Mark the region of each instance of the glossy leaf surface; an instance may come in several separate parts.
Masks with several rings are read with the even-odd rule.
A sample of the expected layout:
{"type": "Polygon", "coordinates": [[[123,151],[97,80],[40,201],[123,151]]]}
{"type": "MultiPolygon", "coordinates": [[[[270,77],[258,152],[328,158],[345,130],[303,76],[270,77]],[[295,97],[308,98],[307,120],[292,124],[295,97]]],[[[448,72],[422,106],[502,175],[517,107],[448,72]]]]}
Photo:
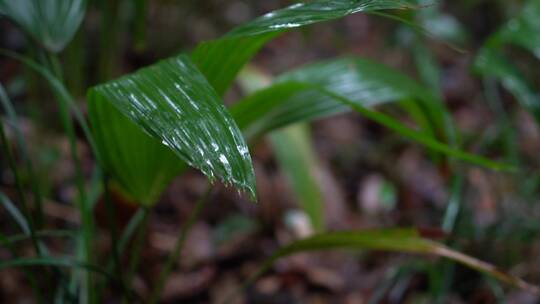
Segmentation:
{"type": "Polygon", "coordinates": [[[34,39],[50,51],[55,52],[61,51],[69,42],[73,37],[82,22],[86,8],[86,0],[0,0],[0,14],[5,15],[15,22],[34,39]]]}
{"type": "Polygon", "coordinates": [[[244,131],[247,138],[252,139],[266,132],[273,130],[294,122],[305,121],[327,116],[352,109],[369,119],[389,128],[399,134],[431,149],[449,156],[494,169],[510,169],[511,167],[504,164],[500,164],[449,146],[435,139],[431,134],[411,129],[398,121],[382,113],[370,110],[366,108],[382,102],[394,101],[406,98],[420,99],[426,102],[435,102],[434,97],[429,89],[420,86],[412,80],[396,71],[366,60],[348,58],[346,59],[311,65],[289,73],[279,78],[277,83],[250,96],[234,106],[230,111],[238,124],[244,131]]]}
{"type": "Polygon", "coordinates": [[[89,104],[88,109],[94,136],[101,155],[102,164],[115,178],[115,182],[119,183],[125,194],[144,206],[150,206],[156,203],[163,191],[172,179],[186,166],[171,150],[156,139],[143,132],[140,128],[107,101],[95,95],[89,104]]]}
{"type": "Polygon", "coordinates": [[[411,7],[407,2],[399,0],[356,0],[340,1],[317,0],[304,3],[297,3],[286,8],[274,11],[253,20],[232,30],[221,39],[201,43],[194,51],[192,55],[194,61],[218,93],[222,95],[230,85],[243,65],[248,62],[265,43],[288,30],[316,23],[337,19],[355,13],[391,9],[402,9],[411,7]]]}
{"type": "MultiPolygon", "coordinates": [[[[143,128],[147,133],[169,147],[178,156],[192,166],[200,170],[212,180],[218,178],[248,192],[253,196],[255,195],[254,174],[248,149],[240,131],[215,92],[186,55],[182,55],[162,61],[121,78],[96,87],[89,91],[89,103],[109,102],[138,126],[143,128]]],[[[100,152],[112,148],[109,144],[119,144],[110,140],[102,140],[105,145],[99,148],[100,152]]],[[[130,140],[136,141],[143,140],[132,131],[130,140]]],[[[162,166],[174,166],[166,158],[162,166]]],[[[121,173],[115,171],[113,175],[117,176],[121,173]]],[[[118,169],[125,167],[119,164],[118,169]]],[[[160,157],[154,154],[150,157],[160,157]]],[[[100,128],[107,128],[106,124],[100,128]]],[[[127,150],[124,144],[123,151],[127,150]]]]}
{"type": "MultiPolygon", "coordinates": [[[[232,82],[243,65],[250,60],[259,49],[267,42],[278,35],[291,28],[334,19],[354,13],[363,11],[367,12],[382,9],[392,9],[403,8],[407,6],[405,2],[397,0],[374,1],[370,0],[356,0],[352,1],[313,1],[307,4],[296,5],[270,13],[236,29],[221,39],[201,43],[192,54],[192,59],[209,82],[219,94],[223,94],[232,82]]],[[[167,175],[172,179],[174,169],[177,165],[172,165],[167,157],[163,158],[165,147],[158,147],[160,143],[149,141],[148,134],[133,128],[124,136],[119,128],[115,135],[109,134],[109,139],[102,141],[99,145],[117,146],[114,150],[130,153],[135,150],[147,155],[147,159],[155,160],[153,170],[151,165],[145,166],[148,170],[140,170],[130,165],[126,162],[115,161],[116,155],[105,156],[110,171],[115,179],[119,179],[121,184],[126,188],[128,183],[134,184],[130,190],[126,190],[139,199],[145,199],[155,198],[154,194],[142,197],[141,193],[159,193],[170,180],[160,183],[152,184],[153,177],[162,176],[160,171],[164,168],[172,169],[167,175]],[[124,144],[121,138],[130,138],[131,144],[124,144]],[[142,179],[138,177],[143,175],[149,176],[142,179]],[[114,166],[111,162],[117,162],[114,166]]],[[[111,111],[107,119],[111,122],[116,118],[123,119],[111,111]]],[[[165,134],[150,133],[161,140],[165,134]]],[[[156,80],[160,77],[158,72],[155,73],[156,80]]],[[[121,122],[115,122],[114,125],[121,125],[121,122]]]]}
{"type": "Polygon", "coordinates": [[[321,95],[318,89],[324,89],[360,103],[365,107],[370,107],[387,102],[400,100],[406,98],[415,98],[430,102],[435,102],[435,96],[427,89],[421,86],[407,76],[396,70],[366,59],[349,57],[304,66],[280,76],[271,87],[261,90],[232,106],[231,113],[248,138],[252,138],[269,131],[291,123],[324,117],[351,110],[349,106],[325,94],[321,95]]]}

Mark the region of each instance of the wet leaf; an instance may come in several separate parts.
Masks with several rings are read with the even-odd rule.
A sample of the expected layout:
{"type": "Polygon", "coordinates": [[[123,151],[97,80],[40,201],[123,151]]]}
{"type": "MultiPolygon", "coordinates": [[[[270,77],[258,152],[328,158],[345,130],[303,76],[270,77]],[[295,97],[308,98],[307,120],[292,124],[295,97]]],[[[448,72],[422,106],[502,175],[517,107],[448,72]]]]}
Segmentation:
{"type": "Polygon", "coordinates": [[[362,12],[371,12],[380,10],[412,8],[406,1],[396,0],[382,0],[376,1],[368,0],[333,1],[321,0],[304,3],[298,3],[282,9],[271,12],[236,28],[220,39],[201,43],[194,51],[192,55],[194,61],[218,93],[222,95],[230,85],[243,65],[249,61],[266,42],[291,29],[317,23],[337,19],[352,14],[362,12]]]}
{"type": "MultiPolygon", "coordinates": [[[[358,12],[368,12],[383,9],[393,9],[404,8],[408,6],[405,1],[393,0],[372,1],[368,0],[340,1],[311,1],[306,4],[299,4],[267,14],[235,29],[221,39],[201,43],[192,54],[192,60],[220,96],[230,85],[243,65],[250,60],[259,49],[267,42],[278,35],[291,28],[334,19],[358,12]]],[[[131,194],[149,203],[162,191],[172,178],[177,167],[181,169],[181,165],[171,164],[170,157],[164,157],[167,153],[164,147],[160,147],[160,141],[164,140],[167,135],[157,130],[149,132],[147,127],[142,124],[147,133],[128,127],[127,135],[123,135],[123,131],[117,128],[114,134],[102,135],[109,138],[101,143],[102,146],[107,145],[108,149],[120,151],[122,155],[136,151],[146,155],[148,164],[138,168],[114,155],[104,155],[105,163],[113,177],[131,194]],[[150,141],[149,136],[159,138],[159,141],[150,141]],[[153,183],[155,177],[162,177],[159,182],[153,183]],[[168,172],[166,174],[159,172],[165,168],[168,172]],[[130,140],[129,144],[123,141],[130,140]]],[[[153,78],[161,87],[159,69],[155,64],[151,70],[146,69],[146,75],[153,78]]],[[[121,127],[122,122],[111,122],[116,119],[123,119],[113,111],[109,113],[105,110],[108,122],[121,127]]],[[[108,123],[95,118],[90,118],[95,122],[102,124],[108,123]]],[[[186,160],[190,158],[176,150],[186,160]]],[[[100,129],[106,131],[107,127],[103,125],[100,129]]],[[[252,193],[253,188],[251,183],[250,189],[252,193]]],[[[242,189],[249,186],[241,185],[242,189]]],[[[139,121],[133,121],[137,126],[139,121]]],[[[211,172],[206,168],[206,173],[211,172]]],[[[206,167],[203,163],[201,168],[206,167]]],[[[120,112],[125,113],[125,109],[120,112]]]]}
{"type": "MultiPolygon", "coordinates": [[[[116,80],[92,88],[89,92],[89,103],[110,103],[139,127],[143,128],[148,134],[170,148],[181,159],[200,170],[212,180],[218,178],[248,192],[255,197],[254,173],[248,149],[239,130],[218,96],[187,56],[181,55],[163,61],[116,80]]],[[[111,156],[107,150],[120,149],[125,152],[129,151],[127,140],[132,140],[137,147],[141,144],[138,140],[144,140],[135,132],[129,132],[130,138],[118,143],[111,137],[101,139],[100,152],[109,154],[109,161],[121,160],[121,156],[111,156]],[[112,147],[119,144],[123,147],[112,147]]],[[[157,159],[167,154],[148,139],[143,139],[156,148],[157,153],[149,153],[147,157],[160,163],[158,168],[147,166],[147,172],[152,171],[151,176],[155,176],[163,166],[179,167],[167,156],[163,159],[157,159]]],[[[99,119],[100,112],[96,109],[91,112],[94,121],[98,124],[95,128],[107,128],[107,121],[99,119]]],[[[118,170],[132,165],[109,165],[107,169],[113,171],[113,176],[123,176],[118,170]]],[[[170,179],[173,174],[174,168],[164,174],[163,181],[170,179]]],[[[134,174],[145,173],[133,168],[134,174]]],[[[147,181],[141,181],[144,187],[148,187],[147,181]]],[[[141,152],[132,150],[128,153],[137,153],[141,152]]],[[[99,105],[90,105],[95,108],[99,105]]]]}
{"type": "Polygon", "coordinates": [[[419,99],[425,102],[436,102],[435,98],[429,89],[422,87],[412,80],[396,71],[364,59],[346,58],[318,64],[309,65],[279,77],[276,84],[257,92],[232,107],[231,113],[248,139],[253,139],[262,134],[295,122],[307,121],[331,115],[353,109],[361,115],[386,127],[405,137],[421,144],[433,150],[455,158],[497,170],[507,170],[513,168],[505,164],[501,164],[447,145],[437,140],[430,133],[414,130],[385,114],[367,109],[368,107],[385,102],[396,101],[407,98],[419,99]]]}
{"type": "Polygon", "coordinates": [[[70,42],[80,25],[83,19],[86,8],[86,0],[0,0],[0,14],[5,15],[15,22],[34,39],[51,52],[60,52],[70,42]]]}
{"type": "Polygon", "coordinates": [[[350,111],[349,106],[328,96],[318,94],[319,87],[360,103],[365,107],[370,107],[384,103],[409,98],[420,99],[430,103],[436,103],[435,96],[427,89],[400,72],[370,60],[352,57],[346,57],[307,65],[281,75],[271,87],[261,90],[247,97],[231,107],[231,113],[248,138],[254,138],[262,134],[295,122],[305,121],[350,111]]]}
{"type": "Polygon", "coordinates": [[[186,165],[171,150],[156,139],[143,132],[138,126],[106,100],[99,101],[100,97],[96,96],[88,105],[89,115],[95,140],[100,152],[102,164],[107,170],[111,174],[115,177],[114,182],[121,184],[118,188],[135,201],[145,206],[150,206],[155,204],[168,184],[186,165]]]}

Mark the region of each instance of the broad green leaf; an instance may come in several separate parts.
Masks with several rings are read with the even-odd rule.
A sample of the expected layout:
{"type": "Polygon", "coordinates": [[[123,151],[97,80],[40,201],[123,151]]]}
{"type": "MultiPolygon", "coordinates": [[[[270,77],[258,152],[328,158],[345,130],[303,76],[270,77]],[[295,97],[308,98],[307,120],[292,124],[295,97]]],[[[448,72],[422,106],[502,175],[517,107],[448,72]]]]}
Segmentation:
{"type": "Polygon", "coordinates": [[[402,74],[375,63],[360,59],[346,58],[346,59],[311,65],[289,73],[280,78],[276,84],[257,92],[232,107],[231,112],[240,127],[245,131],[246,137],[252,139],[264,133],[284,126],[294,122],[307,121],[352,109],[360,113],[365,117],[386,127],[433,150],[452,157],[497,170],[511,169],[511,167],[463,151],[449,146],[436,140],[432,135],[411,129],[394,119],[381,113],[370,110],[367,107],[380,103],[408,98],[416,98],[430,102],[434,100],[431,91],[422,87],[402,74]]]}
{"type": "MultiPolygon", "coordinates": [[[[321,232],[325,230],[324,211],[324,200],[320,185],[316,179],[319,164],[315,153],[312,146],[308,125],[300,123],[271,133],[269,137],[273,150],[281,169],[287,177],[292,189],[305,213],[309,216],[311,224],[315,231],[321,232]]],[[[238,81],[239,86],[247,93],[251,93],[268,86],[271,82],[271,77],[252,67],[247,67],[239,74],[238,81]]]]}
{"type": "MultiPolygon", "coordinates": [[[[92,88],[89,92],[89,103],[94,109],[91,114],[98,130],[94,135],[105,137],[108,122],[97,116],[104,114],[98,108],[107,112],[106,106],[91,104],[96,103],[110,103],[139,127],[171,149],[181,159],[201,171],[211,179],[219,178],[226,183],[230,183],[242,190],[247,190],[254,198],[255,194],[254,173],[248,149],[240,131],[212,87],[208,83],[186,55],[181,55],[160,62],[118,79],[92,88]]],[[[132,128],[127,135],[116,133],[107,138],[101,138],[98,145],[101,153],[109,154],[108,161],[118,161],[113,165],[109,164],[108,170],[116,177],[124,175],[120,171],[132,164],[119,164],[120,157],[112,155],[106,150],[111,149],[128,153],[141,153],[126,146],[126,142],[130,140],[135,144],[131,147],[150,146],[156,150],[145,150],[150,159],[164,156],[166,154],[149,139],[142,139],[141,133],[132,128]],[[118,142],[113,139],[126,135],[131,137],[118,142]],[[138,141],[147,140],[146,145],[138,141]],[[111,147],[116,144],[121,147],[111,147]]],[[[132,171],[133,174],[151,173],[154,178],[164,166],[180,167],[171,162],[170,157],[162,160],[159,168],[154,168],[155,160],[144,173],[135,167],[132,171]]],[[[164,181],[175,175],[172,169],[163,174],[164,181]]],[[[154,188],[149,185],[145,176],[140,181],[145,189],[154,188]]],[[[122,182],[127,183],[134,181],[132,176],[122,182]]],[[[122,127],[125,123],[115,121],[114,123],[122,127]]]]}
{"type": "Polygon", "coordinates": [[[494,266],[454,250],[431,240],[422,237],[416,229],[372,229],[374,230],[354,231],[347,231],[327,233],[316,235],[312,237],[296,241],[278,250],[266,261],[260,271],[255,274],[251,279],[252,281],[270,268],[273,263],[280,258],[301,252],[340,249],[355,250],[382,250],[386,251],[433,255],[447,258],[495,278],[516,287],[538,294],[540,290],[537,286],[532,285],[514,276],[499,270],[494,266]]]}
{"type": "Polygon", "coordinates": [[[268,88],[259,91],[247,97],[231,107],[231,113],[248,138],[254,138],[262,134],[295,122],[306,121],[348,111],[351,109],[348,105],[328,96],[319,94],[319,87],[361,103],[365,107],[370,107],[392,101],[397,101],[408,98],[419,99],[429,103],[435,103],[435,97],[430,91],[400,72],[369,60],[350,57],[307,65],[286,73],[276,79],[275,84],[268,88]]]}
{"type": "Polygon", "coordinates": [[[280,168],[284,171],[303,209],[309,217],[315,231],[323,231],[325,227],[324,220],[324,204],[323,197],[320,186],[316,179],[318,165],[316,156],[312,147],[308,126],[301,124],[297,124],[272,133],[270,135],[273,150],[280,164],[280,168]]]}
{"type": "MultiPolygon", "coordinates": [[[[399,0],[383,0],[379,1],[365,0],[337,1],[326,1],[318,0],[303,4],[296,4],[287,8],[269,13],[235,29],[221,39],[201,43],[192,53],[192,59],[219,95],[223,94],[230,85],[243,65],[250,60],[263,45],[280,34],[292,28],[335,19],[358,12],[370,12],[383,9],[398,9],[410,7],[406,2],[399,0]]],[[[113,139],[123,136],[120,130],[105,143],[109,146],[117,145],[116,150],[127,153],[131,150],[144,151],[150,159],[159,160],[164,153],[162,148],[158,148],[159,143],[151,143],[144,132],[133,129],[128,136],[134,142],[129,146],[123,145],[121,141],[113,139]]],[[[148,180],[152,180],[152,176],[160,176],[160,170],[165,166],[175,167],[166,158],[162,164],[156,164],[154,168],[141,172],[134,168],[129,169],[124,165],[116,164],[114,171],[110,172],[114,178],[124,180],[120,183],[124,186],[131,182],[131,178],[144,174],[149,176],[148,180]],[[130,175],[125,174],[121,177],[120,171],[131,171],[130,175]]],[[[155,185],[148,185],[141,181],[139,192],[143,192],[147,189],[153,189],[155,185]]],[[[159,193],[164,186],[155,188],[152,192],[159,193]]],[[[111,113],[108,118],[111,122],[114,118],[111,113]]],[[[167,185],[165,181],[160,185],[167,185]]],[[[108,156],[109,160],[115,158],[108,156]]],[[[136,185],[139,181],[133,181],[136,185]]],[[[147,168],[151,168],[150,163],[147,168]]]]}
{"type": "Polygon", "coordinates": [[[271,12],[236,28],[220,39],[201,43],[194,51],[192,55],[194,61],[218,93],[222,95],[230,85],[243,65],[249,61],[264,44],[288,30],[316,23],[337,19],[354,13],[393,9],[403,9],[412,7],[406,1],[398,0],[359,0],[339,1],[317,0],[304,3],[298,3],[282,9],[271,12]]]}
{"type": "Polygon", "coordinates": [[[109,102],[99,95],[89,98],[88,110],[94,136],[101,157],[102,165],[109,173],[114,175],[116,182],[120,184],[120,188],[125,194],[144,206],[150,206],[155,204],[168,184],[185,166],[171,150],[156,139],[141,131],[139,127],[119,111],[109,102]]]}
{"type": "Polygon", "coordinates": [[[82,22],[86,8],[86,0],[0,0],[0,14],[5,15],[15,22],[34,39],[51,52],[60,52],[69,42],[73,37],[82,22]]]}

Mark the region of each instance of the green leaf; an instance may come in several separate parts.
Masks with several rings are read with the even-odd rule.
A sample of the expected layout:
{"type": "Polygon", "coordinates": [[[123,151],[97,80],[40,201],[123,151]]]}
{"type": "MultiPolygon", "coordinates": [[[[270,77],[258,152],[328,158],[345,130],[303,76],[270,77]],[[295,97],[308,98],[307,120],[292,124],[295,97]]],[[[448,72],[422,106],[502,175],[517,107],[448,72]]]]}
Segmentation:
{"type": "MultiPolygon", "coordinates": [[[[314,23],[331,20],[359,12],[370,12],[383,9],[399,9],[409,7],[406,2],[399,0],[384,0],[380,1],[364,0],[342,1],[323,1],[319,0],[303,4],[297,4],[265,15],[237,28],[221,39],[201,43],[192,53],[192,59],[202,73],[218,94],[222,95],[230,85],[238,72],[245,63],[249,61],[264,44],[289,29],[314,23]]],[[[170,167],[171,171],[167,176],[172,178],[172,172],[177,165],[171,163],[168,157],[162,157],[167,153],[158,147],[159,143],[149,141],[148,134],[132,129],[126,137],[131,139],[131,145],[125,145],[121,139],[123,131],[119,130],[109,135],[110,139],[101,143],[102,147],[105,143],[110,149],[114,145],[118,146],[113,149],[128,154],[135,150],[147,155],[147,159],[151,159],[154,164],[147,163],[147,170],[141,171],[136,168],[129,168],[125,163],[112,165],[116,157],[112,155],[104,156],[108,162],[109,172],[126,188],[129,183],[139,184],[126,191],[141,198],[140,194],[151,188],[153,194],[143,198],[150,200],[163,190],[168,181],[163,180],[159,187],[155,184],[151,186],[142,180],[135,181],[139,176],[146,175],[145,181],[152,181],[154,176],[160,176],[163,167],[170,167]],[[142,189],[136,191],[134,187],[142,189]],[[125,171],[130,173],[120,173],[125,171]]],[[[114,114],[109,114],[108,120],[110,124],[115,119],[121,120],[118,115],[114,118],[114,114]]],[[[155,77],[155,81],[159,82],[159,75],[149,75],[154,72],[147,71],[147,75],[155,77]]],[[[161,138],[157,134],[149,132],[155,137],[161,138]]]]}
{"type": "Polygon", "coordinates": [[[533,286],[518,278],[499,270],[494,266],[459,252],[453,250],[441,244],[422,237],[416,229],[372,229],[374,230],[354,231],[346,231],[320,234],[312,237],[296,241],[280,249],[276,252],[267,260],[262,268],[252,279],[253,280],[269,268],[274,262],[280,258],[301,252],[325,250],[338,249],[361,250],[383,250],[387,251],[434,255],[447,258],[514,286],[538,294],[540,290],[537,286],[533,286]]]}
{"type": "Polygon", "coordinates": [[[283,170],[289,181],[304,210],[309,217],[314,229],[319,232],[323,231],[325,227],[324,220],[324,202],[319,183],[316,180],[318,164],[317,158],[311,145],[311,140],[309,130],[306,125],[299,124],[271,133],[270,136],[273,150],[280,164],[280,168],[283,170]]]}
{"type": "MultiPolygon", "coordinates": [[[[96,137],[101,136],[98,148],[102,154],[107,152],[109,161],[120,160],[121,156],[112,156],[106,149],[118,149],[123,152],[140,153],[125,146],[129,139],[135,144],[131,147],[154,146],[156,150],[144,150],[152,152],[147,155],[150,159],[162,156],[166,153],[156,147],[156,143],[147,139],[146,144],[139,142],[143,138],[135,132],[135,128],[131,128],[130,137],[121,141],[120,148],[112,147],[120,143],[115,141],[119,136],[118,132],[105,139],[107,121],[99,117],[106,107],[97,103],[110,103],[139,127],[143,128],[148,134],[170,148],[180,158],[192,166],[200,170],[212,180],[218,178],[248,192],[255,198],[255,179],[249,151],[240,131],[212,87],[208,83],[186,55],[181,55],[163,61],[116,80],[92,88],[88,95],[90,106],[95,108],[91,113],[95,122],[96,137]]],[[[161,174],[156,170],[168,165],[179,168],[167,157],[158,168],[145,165],[148,173],[161,174]]],[[[122,165],[117,163],[106,168],[116,177],[124,175],[119,171],[133,164],[122,165]]],[[[170,170],[164,174],[163,181],[170,178],[174,172],[170,170]]],[[[133,174],[144,174],[137,169],[132,169],[133,174]]],[[[150,188],[143,179],[144,188],[150,188]]],[[[114,124],[125,125],[117,120],[114,124]]],[[[129,182],[124,178],[124,184],[129,182]]],[[[133,181],[133,175],[129,181],[133,181]]]]}
{"type": "Polygon", "coordinates": [[[82,22],[86,8],[86,0],[0,0],[0,14],[5,15],[15,22],[34,39],[51,52],[60,52],[69,42],[73,37],[82,22]]]}
{"type": "Polygon", "coordinates": [[[257,92],[232,107],[231,112],[240,127],[245,131],[246,137],[252,139],[262,134],[294,122],[307,121],[352,109],[360,113],[365,117],[386,127],[433,150],[455,158],[497,170],[507,170],[513,167],[498,163],[451,147],[437,140],[430,135],[423,132],[410,129],[398,121],[384,114],[367,109],[367,107],[383,102],[408,98],[422,99],[426,102],[436,102],[431,91],[420,86],[412,80],[396,71],[366,60],[347,58],[345,59],[311,65],[286,74],[280,78],[276,84],[257,92]]]}
{"type": "Polygon", "coordinates": [[[156,203],[169,182],[186,166],[184,162],[180,161],[173,151],[154,138],[141,131],[139,127],[123,114],[112,104],[99,95],[89,97],[88,110],[93,133],[101,158],[101,165],[111,174],[115,177],[114,181],[120,184],[120,191],[124,191],[126,196],[145,206],[150,206],[156,203]]]}
{"type": "Polygon", "coordinates": [[[437,102],[435,97],[430,91],[400,72],[369,60],[351,57],[344,58],[307,65],[281,75],[271,87],[259,91],[247,97],[231,107],[231,113],[248,138],[255,138],[262,134],[295,122],[306,121],[350,111],[350,107],[342,102],[326,95],[320,95],[319,89],[325,89],[334,93],[362,103],[366,107],[370,107],[384,103],[409,98],[419,99],[431,103],[437,102]]]}
{"type": "Polygon", "coordinates": [[[309,25],[315,23],[333,20],[352,14],[362,12],[371,12],[380,10],[412,8],[407,2],[399,0],[382,0],[376,1],[368,0],[333,1],[321,0],[311,1],[312,2],[294,4],[286,8],[271,12],[236,28],[220,39],[201,43],[194,51],[192,55],[193,60],[212,85],[220,95],[224,94],[243,65],[249,61],[266,42],[291,29],[309,25]]]}

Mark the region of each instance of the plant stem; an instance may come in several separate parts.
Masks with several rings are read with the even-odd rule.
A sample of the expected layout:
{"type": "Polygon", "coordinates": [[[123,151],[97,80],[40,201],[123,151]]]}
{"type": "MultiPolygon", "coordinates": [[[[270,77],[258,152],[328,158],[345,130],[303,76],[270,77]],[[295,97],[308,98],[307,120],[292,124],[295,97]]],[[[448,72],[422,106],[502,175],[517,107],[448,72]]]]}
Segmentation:
{"type": "Polygon", "coordinates": [[[169,256],[163,268],[158,277],[157,283],[154,288],[150,296],[148,303],[153,304],[158,302],[159,298],[164,287],[167,278],[178,260],[184,244],[191,229],[194,224],[197,220],[207,201],[211,193],[212,188],[208,186],[208,190],[204,194],[197,202],[194,209],[190,215],[186,222],[183,226],[180,232],[176,241],[175,246],[172,252],[169,256]]]}
{"type": "Polygon", "coordinates": [[[111,199],[108,184],[109,179],[107,175],[103,173],[102,181],[103,185],[104,201],[106,208],[108,225],[110,237],[110,242],[111,248],[114,273],[119,277],[119,281],[123,283],[123,276],[122,269],[120,265],[120,258],[118,237],[118,233],[116,219],[116,211],[111,199]]]}
{"type": "MultiPolygon", "coordinates": [[[[29,281],[32,288],[32,290],[36,298],[36,302],[39,303],[43,303],[43,300],[41,292],[38,283],[34,274],[34,273],[25,268],[26,269],[23,269],[24,274],[26,275],[29,281]]],[[[19,255],[12,242],[9,241],[4,235],[0,234],[0,241],[4,247],[5,245],[14,257],[19,255]]]]}
{"type": "MultiPolygon", "coordinates": [[[[121,256],[126,248],[128,243],[131,238],[137,231],[142,222],[144,221],[147,213],[144,208],[141,207],[132,217],[128,224],[124,229],[121,235],[118,239],[118,243],[117,245],[118,255],[121,256]]],[[[125,274],[121,282],[123,285],[124,291],[126,294],[130,293],[129,297],[130,296],[140,298],[140,296],[134,292],[130,292],[129,287],[125,279],[125,274]]],[[[106,265],[106,271],[110,273],[113,272],[114,267],[114,263],[110,257],[106,265]]],[[[107,283],[106,281],[101,281],[97,287],[97,294],[101,295],[107,283]]]]}
{"type": "Polygon", "coordinates": [[[13,173],[16,185],[17,193],[23,209],[23,211],[26,216],[28,231],[22,231],[30,235],[32,244],[38,256],[42,256],[42,252],[36,237],[35,232],[34,224],[30,210],[24,194],[23,188],[18,169],[14,158],[10,150],[4,128],[2,122],[0,122],[0,144],[6,156],[9,166],[13,173]]]}
{"type": "MultiPolygon", "coordinates": [[[[94,227],[91,208],[89,208],[89,203],[87,199],[81,162],[77,152],[77,145],[74,124],[71,118],[69,109],[64,102],[58,102],[62,123],[64,129],[68,137],[70,150],[75,166],[75,179],[78,192],[78,208],[80,212],[82,221],[83,261],[88,264],[92,264],[93,259],[92,256],[93,249],[92,243],[94,231],[94,227]]],[[[83,291],[82,296],[85,303],[95,303],[95,291],[93,287],[93,274],[87,269],[85,278],[83,280],[83,291]]],[[[48,66],[49,72],[61,80],[60,75],[55,74],[55,70],[57,70],[58,60],[54,54],[48,53],[53,66],[48,66]]]]}
{"type": "MultiPolygon", "coordinates": [[[[146,207],[142,207],[143,215],[136,237],[134,241],[134,247],[132,251],[131,259],[125,281],[126,291],[130,288],[132,280],[135,274],[138,265],[140,260],[142,248],[145,240],[147,227],[148,227],[150,210],[146,207]]],[[[126,294],[123,299],[122,303],[128,303],[128,295],[126,294]]]]}
{"type": "Polygon", "coordinates": [[[26,168],[30,177],[31,186],[34,198],[34,207],[36,215],[36,226],[38,230],[41,227],[43,223],[42,197],[40,188],[38,182],[38,177],[34,170],[30,155],[29,150],[23,135],[19,127],[19,121],[13,105],[6,92],[3,86],[0,83],[0,102],[2,105],[16,136],[17,144],[21,152],[22,157],[26,165],[26,168]]]}

